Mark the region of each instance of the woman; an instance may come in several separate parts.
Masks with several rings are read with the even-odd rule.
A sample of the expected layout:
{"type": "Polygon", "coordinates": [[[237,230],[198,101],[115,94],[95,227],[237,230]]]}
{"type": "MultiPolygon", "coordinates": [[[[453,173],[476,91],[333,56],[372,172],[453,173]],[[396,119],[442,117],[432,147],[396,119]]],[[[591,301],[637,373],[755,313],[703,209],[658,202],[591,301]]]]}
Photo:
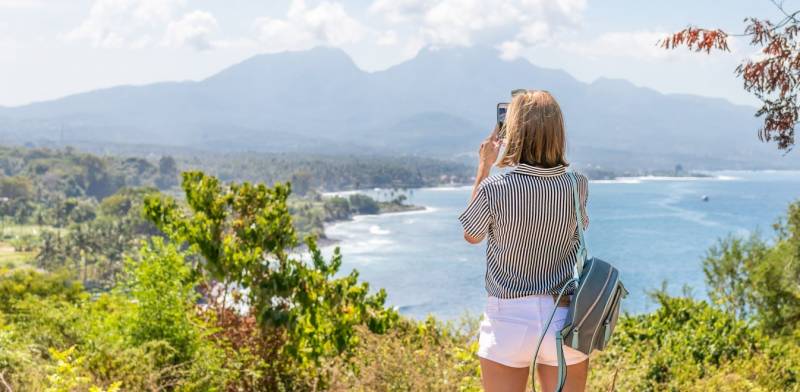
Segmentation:
{"type": "MultiPolygon", "coordinates": [[[[488,297],[480,330],[478,355],[480,359],[484,389],[489,392],[504,391],[524,392],[535,346],[553,309],[557,309],[537,358],[537,372],[544,392],[554,391],[558,383],[554,333],[562,328],[567,314],[568,297],[554,305],[554,297],[572,276],[578,247],[576,215],[571,182],[566,173],[565,144],[566,140],[562,114],[557,102],[548,92],[527,90],[514,95],[507,112],[504,139],[498,137],[498,128],[481,144],[479,166],[470,204],[460,217],[466,241],[474,245],[487,238],[485,283],[488,297]],[[506,149],[497,166],[514,168],[510,172],[489,177],[490,170],[497,160],[500,149],[505,143],[506,149]]],[[[567,363],[567,380],[563,391],[584,391],[588,370],[588,356],[565,345],[564,350],[567,363]]],[[[577,175],[584,224],[589,225],[585,209],[588,193],[588,182],[585,176],[577,175]]],[[[571,286],[565,293],[572,294],[571,286]]]]}

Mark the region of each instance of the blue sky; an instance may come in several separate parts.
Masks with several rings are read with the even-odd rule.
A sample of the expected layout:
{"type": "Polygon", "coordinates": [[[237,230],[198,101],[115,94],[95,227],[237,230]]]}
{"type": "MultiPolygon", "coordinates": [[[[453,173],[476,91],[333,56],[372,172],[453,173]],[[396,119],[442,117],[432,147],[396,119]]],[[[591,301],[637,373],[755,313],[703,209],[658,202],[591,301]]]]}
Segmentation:
{"type": "MultiPolygon", "coordinates": [[[[756,53],[741,38],[731,42],[732,52],[710,56],[679,51],[664,51],[654,45],[658,39],[690,24],[742,32],[744,17],[780,18],[779,11],[767,0],[710,1],[534,0],[325,0],[226,0],[0,0],[0,105],[11,106],[119,84],[140,84],[168,80],[197,80],[255,54],[306,49],[320,44],[343,48],[363,70],[381,70],[413,57],[420,48],[481,45],[495,47],[502,58],[526,58],[538,65],[565,70],[582,81],[590,82],[600,77],[620,78],[667,93],[687,93],[724,98],[739,103],[754,104],[754,100],[741,90],[741,83],[732,73],[739,61],[756,53]]],[[[800,0],[784,1],[787,10],[800,9],[800,0]]]]}

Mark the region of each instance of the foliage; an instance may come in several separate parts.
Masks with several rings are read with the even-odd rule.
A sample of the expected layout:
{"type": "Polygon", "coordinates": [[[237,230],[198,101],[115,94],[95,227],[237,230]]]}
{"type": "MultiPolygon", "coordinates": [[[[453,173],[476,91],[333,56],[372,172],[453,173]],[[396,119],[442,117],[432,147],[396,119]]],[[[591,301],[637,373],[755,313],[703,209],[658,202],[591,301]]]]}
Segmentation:
{"type": "Polygon", "coordinates": [[[68,268],[77,273],[86,286],[93,287],[109,288],[114,284],[117,277],[122,271],[125,257],[130,255],[140,239],[157,234],[157,229],[142,217],[141,210],[144,197],[157,191],[150,189],[135,189],[123,188],[117,193],[103,200],[99,207],[99,217],[84,223],[70,225],[66,231],[46,231],[41,234],[41,244],[35,260],[37,267],[49,270],[68,268]]]}
{"type": "Polygon", "coordinates": [[[775,224],[776,234],[774,244],[770,245],[756,234],[747,239],[729,237],[721,241],[710,250],[704,262],[704,269],[710,290],[710,296],[716,302],[745,319],[751,318],[770,333],[789,333],[800,330],[800,287],[797,283],[800,279],[800,200],[790,205],[786,220],[775,224]]]}
{"type": "Polygon", "coordinates": [[[602,362],[611,364],[620,357],[625,357],[636,368],[619,370],[625,373],[624,382],[618,386],[620,390],[682,390],[698,379],[714,373],[714,369],[723,363],[739,357],[747,357],[755,347],[756,335],[747,325],[730,314],[716,309],[705,303],[686,298],[671,298],[663,293],[656,293],[660,308],[652,314],[623,318],[615,334],[614,341],[608,353],[604,353],[602,362]]]}
{"type": "Polygon", "coordinates": [[[271,184],[279,182],[291,182],[298,195],[307,194],[308,190],[327,191],[336,191],[350,189],[395,188],[406,188],[430,186],[453,182],[464,183],[469,181],[474,171],[470,166],[457,162],[415,156],[333,155],[285,153],[238,153],[234,154],[206,154],[199,156],[176,157],[183,170],[198,170],[215,176],[224,181],[250,181],[271,184]]]}
{"type": "Polygon", "coordinates": [[[173,187],[178,184],[179,171],[176,160],[170,156],[164,156],[160,158],[158,165],[158,172],[159,174],[154,183],[161,189],[168,189],[173,187]]]}
{"type": "Polygon", "coordinates": [[[32,269],[22,269],[4,270],[0,269],[0,312],[10,314],[17,303],[31,297],[57,299],[61,301],[76,302],[83,296],[83,289],[81,284],[73,281],[68,273],[63,272],[44,274],[32,269]]]}
{"type": "Polygon", "coordinates": [[[299,233],[305,236],[310,235],[325,239],[324,228],[325,223],[351,219],[355,215],[408,211],[418,209],[419,207],[406,204],[407,196],[403,194],[399,194],[389,201],[378,201],[372,197],[364,194],[354,194],[347,197],[338,196],[326,197],[318,195],[309,194],[310,197],[302,198],[290,198],[288,202],[290,213],[292,217],[295,229],[299,233]]]}
{"type": "MultiPolygon", "coordinates": [[[[7,381],[13,385],[27,387],[19,390],[74,390],[79,391],[121,388],[125,390],[217,390],[227,383],[227,374],[223,371],[224,351],[207,339],[211,332],[208,326],[195,312],[193,287],[189,281],[182,285],[171,279],[188,272],[178,252],[164,244],[152,244],[142,249],[143,260],[141,266],[132,262],[129,289],[104,294],[92,299],[77,286],[39,288],[27,294],[11,294],[15,298],[0,313],[0,374],[5,373],[7,381]]],[[[8,275],[0,277],[0,287],[11,287],[21,291],[24,286],[15,284],[20,278],[8,275]]],[[[30,271],[32,282],[53,280],[52,274],[30,271]]],[[[14,271],[20,277],[23,271],[14,271]]]]}
{"type": "Polygon", "coordinates": [[[657,292],[656,297],[660,307],[654,313],[621,317],[612,342],[608,349],[592,357],[592,368],[588,390],[651,391],[753,391],[800,390],[797,366],[800,362],[800,347],[795,339],[783,339],[763,333],[731,313],[702,301],[687,298],[671,297],[657,292]]]}
{"type": "MultiPolygon", "coordinates": [[[[262,184],[252,185],[248,183],[223,185],[215,178],[199,172],[184,172],[182,184],[186,194],[186,203],[192,211],[185,211],[171,198],[150,196],[145,200],[145,215],[176,243],[185,243],[204,259],[195,266],[202,276],[220,282],[224,294],[233,286],[247,291],[247,305],[265,331],[286,331],[287,339],[283,349],[301,368],[315,370],[325,358],[349,354],[358,342],[353,331],[354,326],[364,324],[377,333],[385,331],[397,317],[394,311],[384,309],[385,293],[369,294],[366,283],[359,283],[356,271],[342,278],[334,278],[341,264],[341,255],[336,251],[330,262],[325,261],[312,238],[305,241],[312,259],[308,263],[290,257],[287,251],[297,244],[287,204],[290,187],[278,184],[270,189],[262,184]]],[[[222,318],[227,296],[223,295],[222,318]]]]}
{"type": "Polygon", "coordinates": [[[290,181],[291,184],[295,193],[300,196],[304,196],[310,192],[312,188],[312,174],[307,171],[300,171],[292,174],[290,181]]]}
{"type": "Polygon", "coordinates": [[[359,365],[357,371],[344,368],[336,372],[331,390],[353,391],[481,391],[479,366],[475,356],[477,349],[477,341],[473,332],[477,327],[472,317],[467,316],[462,321],[461,325],[445,324],[431,317],[423,321],[403,320],[388,335],[377,335],[362,329],[358,333],[365,343],[358,348],[357,356],[359,365]]]}
{"type": "Polygon", "coordinates": [[[0,177],[0,197],[11,199],[31,199],[34,195],[33,190],[33,186],[30,180],[24,177],[18,176],[11,177],[0,177]]]}
{"type": "Polygon", "coordinates": [[[378,203],[373,199],[368,196],[361,194],[353,194],[348,197],[348,201],[350,205],[351,210],[359,214],[377,214],[380,210],[378,203]]]}
{"type": "MultiPolygon", "coordinates": [[[[51,357],[56,361],[53,372],[47,378],[49,386],[45,390],[45,392],[70,392],[87,387],[89,383],[89,377],[80,374],[86,370],[81,367],[85,357],[75,357],[75,348],[71,347],[64,351],[60,351],[53,349],[49,350],[51,357]]],[[[112,384],[107,390],[93,385],[89,387],[89,392],[116,392],[120,390],[120,382],[112,384]]]]}
{"type": "Polygon", "coordinates": [[[137,346],[150,341],[164,341],[174,350],[173,361],[179,363],[189,360],[197,351],[197,328],[193,325],[198,323],[193,311],[197,295],[194,289],[196,283],[182,253],[173,244],[167,243],[155,236],[150,243],[141,247],[139,260],[128,259],[131,277],[126,286],[136,303],[135,309],[132,316],[130,334],[133,344],[137,346]]]}
{"type": "Polygon", "coordinates": [[[94,202],[91,200],[83,200],[76,198],[69,198],[62,200],[58,200],[56,204],[57,206],[52,212],[51,220],[55,227],[64,227],[73,223],[83,223],[95,219],[96,215],[94,202]]]}
{"type": "Polygon", "coordinates": [[[336,196],[324,199],[323,208],[324,208],[326,220],[332,221],[349,219],[352,215],[352,210],[348,199],[340,196],[336,196]]]}
{"type": "MultiPolygon", "coordinates": [[[[800,28],[799,12],[787,13],[780,4],[773,2],[785,16],[777,22],[752,18],[744,19],[747,24],[743,36],[750,38],[750,45],[761,48],[759,58],[750,57],[742,62],[736,69],[736,74],[742,78],[745,90],[751,93],[762,102],[762,107],[756,112],[756,116],[764,116],[764,123],[759,132],[759,138],[766,141],[776,140],[779,149],[788,150],[794,145],[794,129],[800,118],[800,106],[797,95],[800,85],[797,75],[800,70],[800,44],[797,39],[800,28]]],[[[708,52],[712,50],[730,51],[727,41],[730,34],[718,29],[706,29],[694,27],[689,27],[661,41],[661,46],[669,50],[683,45],[692,50],[708,52]]]]}

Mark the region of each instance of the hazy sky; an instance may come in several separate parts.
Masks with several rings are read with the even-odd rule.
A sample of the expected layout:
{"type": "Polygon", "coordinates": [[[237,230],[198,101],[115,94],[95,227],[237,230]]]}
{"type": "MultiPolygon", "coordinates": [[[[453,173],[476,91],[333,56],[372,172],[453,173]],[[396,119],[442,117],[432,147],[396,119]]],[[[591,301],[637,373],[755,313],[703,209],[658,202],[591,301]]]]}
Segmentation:
{"type": "MultiPolygon", "coordinates": [[[[140,84],[166,80],[201,79],[257,53],[299,50],[322,44],[343,48],[361,68],[374,72],[413,57],[420,48],[481,45],[495,47],[503,58],[525,57],[536,65],[564,69],[582,81],[591,81],[599,77],[621,78],[664,92],[678,92],[720,97],[741,103],[753,103],[733,74],[736,64],[754,53],[742,39],[732,43],[732,53],[709,56],[682,51],[665,51],[655,46],[658,39],[689,24],[741,32],[745,16],[779,18],[779,11],[767,0],[712,1],[708,0],[633,1],[611,0],[304,0],[0,0],[0,104],[9,106],[50,99],[82,91],[122,84],[140,84]]],[[[800,9],[800,0],[785,1],[786,9],[800,9]]]]}

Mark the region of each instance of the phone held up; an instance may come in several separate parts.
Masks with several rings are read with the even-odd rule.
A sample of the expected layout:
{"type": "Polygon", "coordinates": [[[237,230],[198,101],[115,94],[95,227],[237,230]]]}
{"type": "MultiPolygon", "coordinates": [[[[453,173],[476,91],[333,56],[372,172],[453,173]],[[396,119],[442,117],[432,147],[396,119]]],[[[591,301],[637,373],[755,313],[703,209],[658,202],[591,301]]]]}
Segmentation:
{"type": "Polygon", "coordinates": [[[498,137],[501,139],[503,139],[505,135],[505,127],[504,129],[506,115],[508,108],[509,103],[497,103],[497,115],[498,137]]]}
{"type": "MultiPolygon", "coordinates": [[[[503,139],[505,138],[505,122],[506,116],[508,109],[509,103],[497,103],[497,118],[498,134],[498,138],[503,139]]],[[[510,94],[512,98],[516,95],[527,92],[533,90],[521,89],[513,89],[510,94]]]]}

